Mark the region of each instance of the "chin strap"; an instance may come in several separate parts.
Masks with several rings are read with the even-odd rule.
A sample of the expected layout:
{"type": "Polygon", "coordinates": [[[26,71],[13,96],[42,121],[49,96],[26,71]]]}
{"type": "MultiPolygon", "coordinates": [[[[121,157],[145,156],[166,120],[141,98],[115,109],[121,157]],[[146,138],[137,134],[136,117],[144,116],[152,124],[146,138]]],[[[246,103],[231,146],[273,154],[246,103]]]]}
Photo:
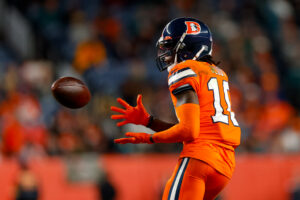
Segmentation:
{"type": "Polygon", "coordinates": [[[195,60],[200,56],[203,51],[208,49],[208,47],[206,45],[202,45],[201,49],[197,52],[193,59],[194,60],[195,60]]]}
{"type": "Polygon", "coordinates": [[[178,42],[177,46],[176,47],[174,61],[172,65],[171,65],[167,68],[168,72],[176,65],[177,65],[177,53],[179,49],[183,47],[182,45],[185,45],[183,44],[183,40],[184,40],[186,36],[186,32],[184,32],[181,37],[179,41],[178,42]]]}

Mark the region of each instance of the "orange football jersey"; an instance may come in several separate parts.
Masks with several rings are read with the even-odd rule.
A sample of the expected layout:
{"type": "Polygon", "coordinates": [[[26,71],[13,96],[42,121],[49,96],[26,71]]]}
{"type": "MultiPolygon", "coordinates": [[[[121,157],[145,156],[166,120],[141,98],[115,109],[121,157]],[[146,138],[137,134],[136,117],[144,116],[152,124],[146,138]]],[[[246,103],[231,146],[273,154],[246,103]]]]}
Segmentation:
{"type": "Polygon", "coordinates": [[[206,62],[202,62],[193,60],[188,60],[178,64],[169,70],[168,82],[169,88],[174,106],[176,106],[177,101],[175,94],[187,89],[193,89],[196,93],[198,97],[200,109],[200,131],[198,137],[194,140],[190,142],[184,142],[181,157],[191,157],[205,161],[226,176],[230,177],[233,171],[235,165],[234,158],[234,150],[240,143],[240,137],[241,133],[239,125],[231,108],[231,104],[228,80],[228,78],[224,71],[217,67],[206,62]]]}

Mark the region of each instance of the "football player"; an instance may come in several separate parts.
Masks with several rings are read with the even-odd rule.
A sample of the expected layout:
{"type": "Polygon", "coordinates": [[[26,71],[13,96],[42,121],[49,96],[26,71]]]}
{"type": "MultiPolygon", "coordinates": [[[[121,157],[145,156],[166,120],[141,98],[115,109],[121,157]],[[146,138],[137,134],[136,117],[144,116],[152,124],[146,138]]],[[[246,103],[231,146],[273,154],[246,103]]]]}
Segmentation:
{"type": "Polygon", "coordinates": [[[112,110],[121,114],[112,115],[111,119],[125,119],[117,124],[119,126],[129,123],[137,124],[146,126],[157,132],[153,134],[127,132],[124,138],[116,139],[115,142],[120,144],[133,143],[146,143],[150,144],[157,143],[170,143],[183,142],[183,148],[177,165],[173,174],[166,185],[162,200],[214,200],[231,178],[235,165],[235,156],[234,150],[240,143],[240,128],[231,107],[228,78],[224,71],[217,67],[212,58],[212,36],[208,26],[198,20],[191,18],[177,18],[168,23],[165,27],[157,43],[158,52],[157,61],[157,65],[160,71],[168,69],[168,84],[171,96],[178,120],[178,124],[172,124],[164,122],[150,115],[145,109],[142,103],[142,96],[138,94],[137,101],[137,106],[133,107],[123,100],[119,98],[116,100],[125,108],[111,107],[112,110]]]}

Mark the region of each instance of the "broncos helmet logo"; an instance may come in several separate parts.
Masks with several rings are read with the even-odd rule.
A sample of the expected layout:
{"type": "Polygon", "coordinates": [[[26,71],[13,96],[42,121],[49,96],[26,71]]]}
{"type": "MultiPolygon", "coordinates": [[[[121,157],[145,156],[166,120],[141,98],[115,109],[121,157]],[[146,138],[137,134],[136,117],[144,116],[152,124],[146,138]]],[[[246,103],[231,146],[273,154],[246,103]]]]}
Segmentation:
{"type": "Polygon", "coordinates": [[[186,27],[187,27],[186,32],[188,34],[192,34],[194,35],[200,33],[201,29],[201,28],[200,24],[194,21],[185,21],[186,27]]]}

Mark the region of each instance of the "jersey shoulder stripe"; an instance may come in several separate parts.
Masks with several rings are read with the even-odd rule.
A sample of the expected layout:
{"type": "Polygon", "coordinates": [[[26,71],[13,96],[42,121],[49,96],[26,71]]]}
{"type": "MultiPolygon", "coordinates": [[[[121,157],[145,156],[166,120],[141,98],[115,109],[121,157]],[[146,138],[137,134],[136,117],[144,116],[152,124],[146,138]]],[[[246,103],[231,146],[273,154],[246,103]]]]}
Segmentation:
{"type": "Polygon", "coordinates": [[[172,73],[169,77],[168,81],[168,85],[170,86],[176,83],[185,78],[191,77],[195,77],[197,76],[196,74],[191,68],[187,67],[182,69],[181,69],[172,73]]]}
{"type": "Polygon", "coordinates": [[[184,91],[189,90],[194,90],[192,86],[189,84],[185,84],[183,85],[178,87],[171,92],[175,95],[184,91]]]}

